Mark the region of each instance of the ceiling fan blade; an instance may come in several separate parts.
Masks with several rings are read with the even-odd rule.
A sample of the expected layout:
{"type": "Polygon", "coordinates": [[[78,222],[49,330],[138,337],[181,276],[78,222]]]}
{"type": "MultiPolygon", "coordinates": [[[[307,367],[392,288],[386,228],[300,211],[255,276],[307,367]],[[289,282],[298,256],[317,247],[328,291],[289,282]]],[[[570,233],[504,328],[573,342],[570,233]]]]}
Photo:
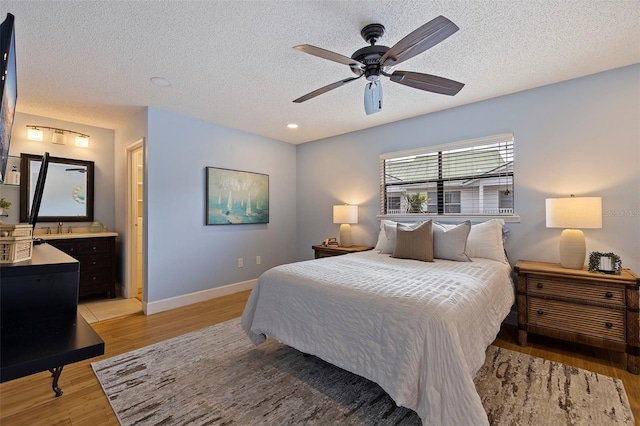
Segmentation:
{"type": "Polygon", "coordinates": [[[334,89],[342,86],[361,77],[362,77],[363,73],[362,75],[342,80],[328,85],[307,94],[301,97],[294,100],[293,103],[301,103],[334,89]]]}
{"type": "Polygon", "coordinates": [[[444,16],[438,16],[420,27],[409,34],[393,46],[381,57],[380,62],[387,66],[393,66],[409,59],[429,49],[447,38],[460,29],[456,25],[444,16]]]}
{"type": "Polygon", "coordinates": [[[397,71],[390,75],[391,81],[414,88],[431,92],[452,96],[457,94],[464,86],[464,84],[456,81],[432,75],[420,73],[404,71],[397,71]]]}
{"type": "Polygon", "coordinates": [[[307,44],[295,46],[293,48],[299,51],[316,56],[321,58],[326,59],[352,67],[363,69],[365,68],[365,65],[360,62],[348,57],[331,51],[307,44]]]}

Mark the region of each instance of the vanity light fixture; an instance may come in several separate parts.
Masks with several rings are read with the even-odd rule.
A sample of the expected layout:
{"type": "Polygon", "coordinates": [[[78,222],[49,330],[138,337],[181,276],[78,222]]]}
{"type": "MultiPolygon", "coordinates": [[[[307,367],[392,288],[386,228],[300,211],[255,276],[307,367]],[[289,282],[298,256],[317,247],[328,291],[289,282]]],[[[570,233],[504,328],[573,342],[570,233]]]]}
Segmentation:
{"type": "Polygon", "coordinates": [[[51,142],[55,144],[65,145],[65,141],[64,132],[60,130],[56,129],[55,129],[52,134],[51,142]]]}
{"type": "Polygon", "coordinates": [[[89,146],[89,137],[87,136],[81,135],[75,137],[75,145],[81,147],[85,147],[85,148],[89,146]]]}
{"type": "Polygon", "coordinates": [[[40,129],[36,127],[32,127],[32,128],[28,127],[27,130],[27,138],[30,140],[39,141],[43,141],[43,131],[40,129]]]}
{"type": "Polygon", "coordinates": [[[287,123],[287,128],[292,129],[296,129],[300,126],[298,124],[294,123],[289,123],[288,125],[287,123]]]}
{"type": "Polygon", "coordinates": [[[43,129],[52,130],[52,136],[51,143],[65,145],[65,133],[75,134],[75,145],[81,147],[89,147],[89,140],[90,136],[82,133],[70,130],[57,128],[54,127],[42,126],[27,125],[27,138],[30,140],[39,141],[43,141],[43,129]]]}

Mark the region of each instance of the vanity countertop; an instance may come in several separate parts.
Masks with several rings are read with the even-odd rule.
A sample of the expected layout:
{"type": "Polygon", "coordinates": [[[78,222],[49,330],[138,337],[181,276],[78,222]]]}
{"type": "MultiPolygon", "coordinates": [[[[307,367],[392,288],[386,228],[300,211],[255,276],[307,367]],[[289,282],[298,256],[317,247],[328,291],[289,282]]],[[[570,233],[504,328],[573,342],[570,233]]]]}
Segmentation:
{"type": "Polygon", "coordinates": [[[119,233],[113,232],[89,232],[87,233],[73,233],[51,234],[36,234],[36,236],[45,240],[65,239],[78,238],[84,238],[107,237],[117,237],[119,233]]]}

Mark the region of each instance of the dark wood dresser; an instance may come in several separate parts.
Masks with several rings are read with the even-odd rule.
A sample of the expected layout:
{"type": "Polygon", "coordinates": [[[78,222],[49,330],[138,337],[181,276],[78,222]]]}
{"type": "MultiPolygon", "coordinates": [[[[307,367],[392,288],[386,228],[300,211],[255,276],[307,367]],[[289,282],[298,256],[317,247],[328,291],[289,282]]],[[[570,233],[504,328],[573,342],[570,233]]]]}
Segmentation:
{"type": "Polygon", "coordinates": [[[79,270],[79,261],[47,244],[34,246],[31,259],[11,264],[0,265],[0,274],[2,278],[0,285],[0,383],[43,371],[49,370],[52,374],[52,389],[57,397],[63,394],[58,384],[58,380],[65,365],[104,354],[104,342],[77,311],[79,270]]]}
{"type": "Polygon", "coordinates": [[[586,270],[563,269],[560,264],[519,260],[514,269],[518,275],[517,292],[518,322],[518,341],[521,346],[527,346],[527,333],[533,333],[621,352],[627,352],[627,370],[634,374],[640,374],[640,345],[639,296],[640,278],[630,270],[623,269],[621,275],[611,275],[591,273],[586,270]]]}
{"type": "Polygon", "coordinates": [[[98,233],[77,235],[69,234],[64,236],[58,235],[41,235],[48,243],[73,257],[80,262],[80,274],[79,293],[80,297],[97,294],[106,294],[112,298],[116,297],[116,256],[115,245],[116,233],[98,233]]]}

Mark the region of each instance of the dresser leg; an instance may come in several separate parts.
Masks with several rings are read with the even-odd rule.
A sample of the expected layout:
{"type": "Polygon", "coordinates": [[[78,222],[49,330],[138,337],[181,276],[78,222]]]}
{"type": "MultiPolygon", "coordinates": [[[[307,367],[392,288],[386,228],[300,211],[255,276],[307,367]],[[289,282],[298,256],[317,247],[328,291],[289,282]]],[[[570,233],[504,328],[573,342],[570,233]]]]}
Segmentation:
{"type": "Polygon", "coordinates": [[[52,378],[53,376],[52,385],[52,389],[55,393],[55,396],[58,397],[62,395],[63,393],[59,386],[58,385],[58,381],[62,371],[63,367],[64,366],[60,366],[60,367],[53,368],[53,369],[49,371],[53,371],[52,378]]]}
{"type": "Polygon", "coordinates": [[[527,331],[523,330],[518,330],[518,343],[519,345],[524,347],[527,346],[527,331]]]}
{"type": "Polygon", "coordinates": [[[631,373],[636,375],[640,374],[640,356],[636,355],[627,354],[627,370],[631,373]]]}

